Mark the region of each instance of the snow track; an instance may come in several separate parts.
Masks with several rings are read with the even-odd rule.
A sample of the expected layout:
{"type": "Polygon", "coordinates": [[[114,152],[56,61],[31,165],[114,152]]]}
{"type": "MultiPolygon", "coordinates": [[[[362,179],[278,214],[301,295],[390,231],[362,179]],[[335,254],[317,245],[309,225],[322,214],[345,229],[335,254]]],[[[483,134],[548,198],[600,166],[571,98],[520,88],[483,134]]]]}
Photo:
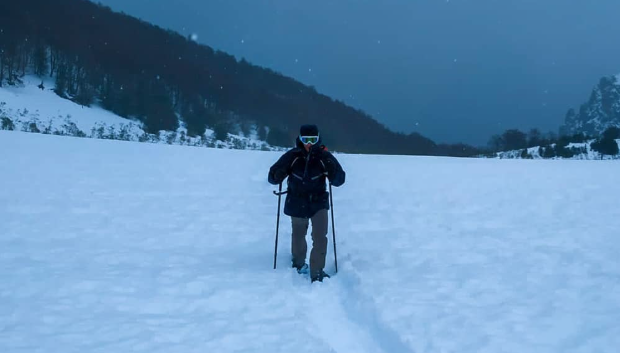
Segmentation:
{"type": "Polygon", "coordinates": [[[343,264],[340,274],[322,283],[314,283],[312,290],[306,297],[311,314],[309,318],[313,325],[312,333],[317,332],[317,338],[323,339],[336,352],[384,353],[395,352],[407,353],[412,352],[401,340],[398,333],[389,328],[380,318],[376,307],[371,297],[363,293],[363,285],[351,264],[347,262],[343,264]]]}

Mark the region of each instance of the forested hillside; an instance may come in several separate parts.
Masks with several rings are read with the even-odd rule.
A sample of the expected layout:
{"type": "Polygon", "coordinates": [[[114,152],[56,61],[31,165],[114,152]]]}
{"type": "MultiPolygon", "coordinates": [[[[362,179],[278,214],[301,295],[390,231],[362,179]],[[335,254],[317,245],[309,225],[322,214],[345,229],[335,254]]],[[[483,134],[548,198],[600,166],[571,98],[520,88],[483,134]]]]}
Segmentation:
{"type": "Polygon", "coordinates": [[[207,126],[219,130],[257,131],[260,138],[274,145],[290,146],[300,124],[314,122],[322,128],[325,142],[335,149],[345,152],[365,153],[473,155],[476,151],[464,145],[439,145],[416,133],[407,135],[393,132],[363,112],[319,93],[313,88],[266,68],[259,67],[170,31],[84,0],[32,0],[4,1],[0,14],[0,84],[9,85],[19,84],[20,78],[31,72],[42,77],[51,76],[56,80],[56,94],[87,106],[95,103],[121,116],[136,119],[144,123],[146,131],[175,130],[180,122],[186,126],[190,135],[202,135],[207,126]]]}

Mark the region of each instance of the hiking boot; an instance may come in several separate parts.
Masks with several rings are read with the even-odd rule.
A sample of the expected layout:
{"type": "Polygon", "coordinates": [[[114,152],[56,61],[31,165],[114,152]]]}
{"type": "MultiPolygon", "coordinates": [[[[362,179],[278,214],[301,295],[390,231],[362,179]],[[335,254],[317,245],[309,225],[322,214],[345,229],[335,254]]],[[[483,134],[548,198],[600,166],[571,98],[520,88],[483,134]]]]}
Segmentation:
{"type": "Polygon", "coordinates": [[[306,274],[310,271],[309,270],[308,264],[304,263],[304,264],[300,266],[293,264],[293,266],[292,267],[296,269],[299,274],[306,274]]]}
{"type": "Polygon", "coordinates": [[[312,274],[311,278],[311,282],[313,282],[317,281],[322,282],[324,278],[330,278],[330,276],[322,270],[320,272],[314,273],[312,274]]]}

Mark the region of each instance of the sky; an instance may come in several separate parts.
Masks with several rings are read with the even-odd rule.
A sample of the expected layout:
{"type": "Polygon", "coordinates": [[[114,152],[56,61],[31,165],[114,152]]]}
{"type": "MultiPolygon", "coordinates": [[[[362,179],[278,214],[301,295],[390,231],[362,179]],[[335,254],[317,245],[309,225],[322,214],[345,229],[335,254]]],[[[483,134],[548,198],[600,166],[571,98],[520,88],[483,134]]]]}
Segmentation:
{"type": "Polygon", "coordinates": [[[616,0],[517,0],[511,1],[489,0],[335,0],[312,2],[297,0],[99,0],[103,5],[186,35],[195,35],[199,42],[262,66],[268,67],[316,88],[320,92],[363,110],[394,131],[420,133],[438,142],[463,142],[484,146],[491,136],[510,128],[526,130],[533,128],[557,132],[567,110],[583,104],[601,77],[620,73],[620,21],[620,2],[616,0]]]}

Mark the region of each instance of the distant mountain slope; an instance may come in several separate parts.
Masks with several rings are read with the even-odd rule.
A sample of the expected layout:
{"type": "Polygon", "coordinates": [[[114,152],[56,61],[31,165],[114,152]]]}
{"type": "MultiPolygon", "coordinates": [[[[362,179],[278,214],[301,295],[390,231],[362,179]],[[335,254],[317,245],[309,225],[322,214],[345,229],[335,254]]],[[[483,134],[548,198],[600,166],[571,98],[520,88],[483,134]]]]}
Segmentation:
{"type": "Polygon", "coordinates": [[[572,135],[578,133],[584,133],[591,136],[595,136],[600,134],[609,127],[616,126],[620,126],[620,75],[616,75],[602,78],[597,86],[595,86],[588,101],[581,105],[578,112],[573,109],[569,110],[566,116],[565,123],[561,129],[561,133],[565,135],[572,135]]]}
{"type": "Polygon", "coordinates": [[[324,141],[333,148],[344,152],[394,154],[443,154],[472,155],[477,152],[469,146],[452,146],[438,145],[417,133],[405,134],[394,133],[365,113],[319,93],[315,89],[271,70],[256,66],[182,36],[86,0],[21,0],[4,2],[0,15],[0,84],[15,85],[30,72],[42,77],[54,77],[57,94],[86,106],[96,103],[117,115],[142,122],[146,132],[155,133],[161,130],[176,131],[180,119],[190,136],[202,136],[207,128],[246,133],[252,129],[258,132],[259,138],[273,145],[290,146],[301,123],[317,123],[324,133],[324,141]]]}

